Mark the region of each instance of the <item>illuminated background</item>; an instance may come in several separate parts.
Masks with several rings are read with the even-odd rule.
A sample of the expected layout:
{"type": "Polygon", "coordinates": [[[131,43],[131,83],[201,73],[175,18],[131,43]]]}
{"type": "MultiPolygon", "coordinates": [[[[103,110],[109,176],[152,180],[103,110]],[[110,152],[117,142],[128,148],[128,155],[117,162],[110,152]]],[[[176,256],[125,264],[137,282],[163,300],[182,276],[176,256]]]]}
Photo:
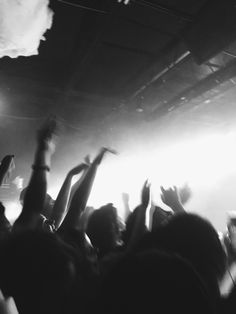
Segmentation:
{"type": "Polygon", "coordinates": [[[209,218],[218,230],[224,230],[228,211],[236,210],[236,111],[235,99],[236,55],[235,32],[232,26],[228,32],[224,19],[235,21],[230,5],[226,14],[222,15],[222,7],[228,4],[202,0],[169,0],[149,1],[132,1],[125,6],[115,1],[82,1],[71,0],[67,1],[51,1],[54,17],[52,29],[46,34],[47,41],[40,46],[38,56],[14,59],[0,58],[0,139],[1,155],[15,153],[16,165],[9,188],[2,189],[0,197],[7,206],[7,215],[12,221],[21,210],[17,201],[20,191],[16,186],[15,177],[23,178],[25,187],[29,178],[35,145],[34,134],[45,117],[51,113],[56,113],[62,125],[62,130],[53,161],[48,192],[55,198],[67,172],[88,154],[93,157],[101,146],[110,146],[119,152],[118,156],[108,155],[99,169],[88,204],[97,207],[112,201],[123,215],[122,192],[129,192],[131,209],[138,204],[142,185],[146,177],[151,181],[153,198],[160,206],[160,185],[168,186],[174,184],[178,186],[188,183],[192,191],[192,197],[186,205],[187,210],[196,211],[209,218]],[[208,47],[202,45],[204,30],[212,31],[208,47]],[[213,33],[227,40],[222,47],[214,37],[213,33]]]}
{"type": "MultiPolygon", "coordinates": [[[[228,99],[227,105],[220,102],[214,102],[193,107],[186,106],[175,112],[165,116],[157,122],[137,122],[134,128],[119,121],[112,126],[116,129],[108,138],[107,134],[96,139],[96,131],[88,137],[81,139],[78,132],[64,131],[59,140],[57,150],[53,158],[53,164],[49,184],[49,194],[55,199],[66,173],[69,169],[83,160],[84,156],[89,153],[93,157],[101,145],[108,145],[116,149],[120,153],[116,155],[107,155],[98,171],[93,189],[88,204],[96,208],[108,202],[113,202],[117,207],[121,216],[123,215],[122,192],[130,194],[130,203],[131,209],[137,205],[140,199],[140,191],[144,180],[148,177],[152,185],[152,193],[154,201],[165,208],[160,199],[160,185],[167,186],[176,185],[180,187],[187,183],[192,191],[192,197],[186,205],[187,210],[199,212],[211,220],[218,230],[224,230],[228,211],[236,210],[236,115],[234,102],[230,102],[230,96],[234,96],[236,91],[232,90],[225,95],[228,99]],[[206,116],[206,106],[209,110],[206,116]]],[[[24,161],[24,171],[20,174],[25,178],[24,185],[26,185],[30,171],[32,160],[34,144],[34,132],[27,135],[30,145],[25,153],[27,157],[24,161]]],[[[13,202],[8,204],[8,217],[13,218],[16,214],[16,204],[13,202]]],[[[27,138],[25,134],[15,128],[15,136],[27,138]]],[[[18,161],[16,155],[16,166],[18,161]]]]}

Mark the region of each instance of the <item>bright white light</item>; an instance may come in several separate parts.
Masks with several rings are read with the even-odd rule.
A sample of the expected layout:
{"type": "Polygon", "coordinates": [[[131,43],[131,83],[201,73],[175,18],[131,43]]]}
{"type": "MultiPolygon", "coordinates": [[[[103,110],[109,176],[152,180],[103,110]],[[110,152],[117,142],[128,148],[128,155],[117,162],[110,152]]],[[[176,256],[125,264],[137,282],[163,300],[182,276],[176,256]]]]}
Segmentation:
{"type": "Polygon", "coordinates": [[[20,203],[16,201],[10,201],[8,202],[4,202],[4,205],[6,209],[5,213],[8,220],[12,223],[16,220],[20,213],[21,213],[22,207],[20,203]]]}
{"type": "Polygon", "coordinates": [[[132,208],[139,204],[140,196],[140,192],[144,181],[148,177],[152,184],[152,192],[155,200],[160,201],[160,185],[169,186],[173,185],[182,186],[187,182],[191,187],[204,187],[215,186],[223,179],[229,175],[236,172],[236,134],[231,134],[226,135],[218,134],[211,135],[194,138],[190,141],[183,141],[167,147],[160,147],[155,150],[142,153],[138,152],[122,157],[122,154],[109,161],[107,159],[99,169],[89,201],[89,205],[97,207],[109,202],[113,202],[122,211],[123,206],[121,200],[122,191],[130,194],[131,199],[130,204],[132,208]]]}
{"type": "Polygon", "coordinates": [[[49,0],[0,0],[0,57],[7,56],[14,58],[21,56],[29,56],[38,54],[39,41],[44,39],[43,35],[47,29],[51,28],[52,22],[52,11],[48,8],[49,0]]]}

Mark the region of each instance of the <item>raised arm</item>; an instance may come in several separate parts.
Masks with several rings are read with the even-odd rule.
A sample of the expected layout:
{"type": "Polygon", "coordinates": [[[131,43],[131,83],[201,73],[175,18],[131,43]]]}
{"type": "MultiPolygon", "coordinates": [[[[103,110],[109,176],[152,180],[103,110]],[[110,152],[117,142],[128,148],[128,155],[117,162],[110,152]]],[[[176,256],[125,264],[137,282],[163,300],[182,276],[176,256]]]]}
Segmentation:
{"type": "Polygon", "coordinates": [[[146,231],[147,231],[146,222],[146,215],[147,209],[150,203],[150,185],[146,180],[142,189],[141,198],[141,202],[140,207],[136,208],[137,212],[135,219],[134,226],[132,231],[131,236],[127,245],[126,250],[129,251],[133,249],[146,231]]]}
{"type": "Polygon", "coordinates": [[[88,166],[86,170],[85,170],[80,178],[75,182],[71,188],[71,190],[68,203],[68,208],[70,207],[71,201],[75,193],[83,181],[89,168],[91,165],[90,157],[91,156],[87,155],[84,160],[84,163],[88,166]]]}
{"type": "Polygon", "coordinates": [[[54,223],[55,228],[58,229],[60,226],[67,212],[67,209],[69,201],[71,188],[71,184],[73,176],[77,175],[83,171],[84,170],[88,168],[88,164],[82,163],[69,171],[60,190],[55,202],[50,221],[51,219],[54,223]]]}
{"type": "Polygon", "coordinates": [[[122,199],[124,207],[124,221],[127,221],[128,218],[131,213],[130,207],[129,204],[129,194],[124,192],[123,194],[122,192],[122,199]]]}
{"type": "Polygon", "coordinates": [[[38,132],[37,141],[37,145],[34,160],[32,167],[32,172],[29,184],[26,191],[25,195],[23,208],[21,213],[19,217],[16,221],[14,225],[14,229],[19,228],[35,228],[38,222],[39,216],[44,206],[46,196],[47,188],[47,182],[51,164],[51,158],[55,150],[55,134],[57,127],[56,120],[48,119],[38,132]]]}
{"type": "Polygon", "coordinates": [[[2,160],[0,166],[0,187],[3,184],[10,175],[11,171],[15,168],[14,159],[14,155],[6,155],[2,160]]]}
{"type": "Polygon", "coordinates": [[[96,174],[98,167],[100,164],[105,154],[105,153],[109,151],[107,148],[102,148],[99,153],[94,160],[85,174],[85,175],[73,195],[71,201],[68,212],[61,226],[61,228],[65,229],[70,228],[78,228],[79,224],[79,221],[81,213],[83,212],[85,208],[91,191],[96,174]]]}

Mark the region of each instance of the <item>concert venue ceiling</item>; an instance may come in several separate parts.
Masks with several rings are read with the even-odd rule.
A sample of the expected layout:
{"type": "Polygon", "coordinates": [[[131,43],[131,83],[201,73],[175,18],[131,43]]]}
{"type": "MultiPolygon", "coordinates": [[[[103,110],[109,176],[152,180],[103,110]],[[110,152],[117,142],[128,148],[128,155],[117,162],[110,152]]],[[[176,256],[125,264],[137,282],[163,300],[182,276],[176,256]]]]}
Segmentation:
{"type": "Polygon", "coordinates": [[[39,49],[39,55],[12,59],[5,57],[0,60],[0,134],[1,156],[12,152],[16,157],[16,168],[14,176],[23,177],[27,182],[30,171],[34,146],[34,133],[44,118],[51,114],[55,114],[62,125],[62,133],[53,167],[54,171],[60,170],[62,174],[69,169],[71,161],[74,164],[87,153],[93,153],[102,145],[108,145],[121,150],[134,149],[136,141],[140,147],[142,139],[148,147],[155,145],[151,138],[157,139],[159,133],[164,137],[172,136],[175,140],[193,131],[227,129],[235,124],[236,110],[235,102],[236,66],[236,27],[235,23],[236,11],[234,1],[210,0],[130,0],[128,4],[114,0],[50,0],[50,6],[54,13],[52,28],[45,35],[46,41],[42,42],[39,49]]]}

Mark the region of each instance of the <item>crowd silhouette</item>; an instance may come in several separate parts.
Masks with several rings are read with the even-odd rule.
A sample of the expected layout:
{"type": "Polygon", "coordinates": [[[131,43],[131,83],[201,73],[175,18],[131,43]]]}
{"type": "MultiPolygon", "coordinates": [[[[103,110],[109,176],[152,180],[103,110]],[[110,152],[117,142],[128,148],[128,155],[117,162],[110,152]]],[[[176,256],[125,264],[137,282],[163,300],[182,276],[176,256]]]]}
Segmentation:
{"type": "MultiPolygon", "coordinates": [[[[6,217],[4,204],[0,203],[0,314],[88,314],[92,313],[113,314],[191,313],[195,314],[234,313],[236,306],[236,289],[232,271],[236,256],[236,219],[229,220],[227,228],[228,232],[220,238],[218,233],[210,222],[196,214],[185,212],[184,205],[191,195],[190,189],[179,190],[175,187],[160,188],[162,202],[169,207],[169,212],[151,202],[150,183],[145,181],[140,193],[140,203],[133,211],[129,207],[129,196],[123,193],[125,212],[124,222],[119,216],[117,210],[111,202],[97,209],[86,206],[93,185],[97,170],[106,154],[115,153],[110,149],[103,147],[92,161],[87,157],[77,166],[71,169],[66,176],[55,201],[47,194],[48,177],[51,169],[51,157],[55,152],[58,127],[56,120],[48,118],[37,133],[35,154],[32,166],[30,180],[27,186],[21,193],[20,198],[22,211],[12,226],[6,217]],[[221,287],[222,283],[228,283],[227,293],[222,294],[221,287]],[[150,221],[148,225],[145,217],[152,207],[150,221]],[[80,174],[80,178],[72,186],[72,178],[80,174]]],[[[0,164],[0,185],[7,180],[14,166],[14,155],[6,155],[0,164]]]]}

